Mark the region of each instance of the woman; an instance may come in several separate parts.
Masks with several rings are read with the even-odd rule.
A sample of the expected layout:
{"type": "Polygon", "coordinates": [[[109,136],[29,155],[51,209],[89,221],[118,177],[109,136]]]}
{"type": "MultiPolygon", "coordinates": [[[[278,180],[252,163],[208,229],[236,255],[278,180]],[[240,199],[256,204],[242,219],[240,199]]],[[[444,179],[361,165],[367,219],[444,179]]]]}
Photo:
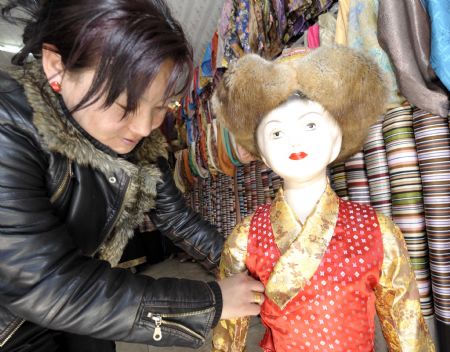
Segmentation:
{"type": "Polygon", "coordinates": [[[114,351],[113,339],[164,346],[174,345],[200,347],[209,330],[221,318],[259,314],[259,305],[254,303],[254,291],[262,292],[262,285],[244,274],[217,283],[172,279],[155,279],[135,275],[115,267],[127,242],[147,211],[158,229],[209,268],[216,266],[223,243],[221,236],[209,225],[186,207],[172,180],[165,156],[165,145],[158,130],[172,101],[187,90],[192,70],[192,52],[181,29],[162,0],[52,0],[43,2],[16,0],[3,10],[4,15],[19,6],[32,15],[24,31],[24,49],[13,58],[13,63],[24,67],[0,74],[0,351],[114,351]]]}

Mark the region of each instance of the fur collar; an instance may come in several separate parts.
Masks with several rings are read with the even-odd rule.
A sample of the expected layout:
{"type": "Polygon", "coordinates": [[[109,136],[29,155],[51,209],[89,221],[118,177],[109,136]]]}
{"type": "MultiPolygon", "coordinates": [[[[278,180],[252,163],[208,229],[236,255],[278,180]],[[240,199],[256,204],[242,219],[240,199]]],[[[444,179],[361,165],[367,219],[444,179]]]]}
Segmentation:
{"type": "Polygon", "coordinates": [[[153,207],[156,194],[156,184],[160,181],[161,175],[160,171],[154,163],[159,156],[167,157],[166,142],[161,132],[156,130],[142,142],[135,154],[136,163],[132,163],[109,153],[98,148],[75,127],[66,117],[55,94],[50,88],[42,71],[40,61],[27,65],[25,71],[21,69],[10,72],[11,76],[16,79],[23,85],[28,101],[34,112],[33,117],[33,122],[40,136],[43,149],[61,154],[80,165],[87,166],[99,171],[107,177],[121,171],[130,176],[130,182],[122,206],[122,210],[118,217],[112,235],[100,246],[99,253],[100,258],[108,261],[113,266],[117,265],[125,246],[134,233],[134,229],[143,222],[145,212],[153,207]]]}

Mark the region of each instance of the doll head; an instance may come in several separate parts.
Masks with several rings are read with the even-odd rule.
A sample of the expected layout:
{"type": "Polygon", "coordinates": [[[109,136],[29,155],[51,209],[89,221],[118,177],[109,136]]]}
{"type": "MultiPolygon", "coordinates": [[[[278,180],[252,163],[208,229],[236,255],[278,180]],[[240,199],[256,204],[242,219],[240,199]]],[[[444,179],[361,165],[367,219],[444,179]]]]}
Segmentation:
{"type": "Polygon", "coordinates": [[[264,163],[287,182],[300,183],[311,181],[319,177],[324,177],[326,173],[326,167],[337,158],[341,149],[342,133],[337,121],[318,103],[310,100],[299,92],[293,95],[284,103],[272,110],[262,118],[256,130],[256,137],[258,154],[264,163]]]}
{"type": "Polygon", "coordinates": [[[330,117],[335,120],[342,133],[342,145],[335,161],[343,161],[361,149],[369,128],[385,110],[386,92],[378,65],[362,54],[349,48],[336,46],[338,47],[321,47],[304,56],[291,58],[287,61],[280,60],[268,61],[255,54],[245,55],[229,68],[216,89],[212,99],[213,110],[220,122],[224,124],[234,136],[238,143],[256,157],[261,158],[256,137],[259,124],[269,113],[283,105],[289,106],[290,98],[297,92],[304,94],[311,103],[319,104],[330,117]]]}

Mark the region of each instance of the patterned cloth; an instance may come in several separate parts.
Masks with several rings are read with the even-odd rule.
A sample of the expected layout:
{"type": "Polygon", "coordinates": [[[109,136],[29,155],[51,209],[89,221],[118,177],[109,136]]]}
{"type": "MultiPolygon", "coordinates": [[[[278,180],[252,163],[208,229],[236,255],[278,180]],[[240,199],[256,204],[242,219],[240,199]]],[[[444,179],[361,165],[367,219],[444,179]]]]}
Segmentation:
{"type": "Polygon", "coordinates": [[[382,123],[379,122],[371,126],[365,145],[364,143],[364,156],[368,180],[369,184],[370,200],[371,205],[379,212],[391,218],[392,214],[391,190],[388,167],[385,146],[382,131],[382,123]]]}
{"type": "Polygon", "coordinates": [[[335,191],[339,197],[345,200],[349,200],[347,182],[346,174],[345,169],[345,164],[344,162],[331,166],[331,181],[332,187],[335,191]]]}
{"type": "Polygon", "coordinates": [[[448,279],[448,273],[450,273],[450,262],[449,258],[450,252],[450,211],[449,207],[450,201],[450,133],[447,118],[436,116],[415,108],[413,115],[413,125],[416,141],[419,166],[422,179],[425,214],[425,221],[427,229],[431,275],[433,285],[435,313],[438,320],[450,325],[450,283],[448,279]]]}
{"type": "Polygon", "coordinates": [[[377,62],[380,68],[384,74],[389,93],[389,97],[388,102],[390,107],[396,107],[400,105],[405,101],[404,97],[400,95],[391,63],[388,57],[378,42],[377,35],[378,28],[377,24],[378,10],[378,0],[350,0],[349,16],[348,21],[348,46],[364,52],[377,62]]]}
{"type": "Polygon", "coordinates": [[[345,162],[345,171],[346,175],[349,198],[352,201],[361,204],[365,204],[370,205],[370,199],[369,184],[367,176],[365,167],[364,156],[361,151],[350,158],[345,162]]]}
{"type": "Polygon", "coordinates": [[[411,106],[404,106],[389,111],[385,116],[382,129],[385,143],[392,195],[392,218],[402,231],[405,237],[415,274],[418,281],[423,313],[427,316],[433,314],[429,265],[428,248],[423,205],[422,182],[420,174],[413,128],[412,110],[411,106]]]}
{"type": "MultiPolygon", "coordinates": [[[[303,226],[297,219],[280,191],[272,205],[259,208],[257,216],[249,216],[236,226],[226,242],[220,265],[220,277],[226,277],[248,269],[264,282],[266,299],[262,307],[262,318],[271,330],[262,343],[266,352],[303,351],[317,350],[324,351],[342,351],[355,350],[355,342],[361,347],[359,351],[373,351],[373,319],[376,309],[381,320],[387,342],[391,351],[435,351],[434,346],[420,311],[419,295],[403,237],[399,229],[385,216],[376,214],[372,208],[341,200],[328,186],[315,208],[303,226]],[[277,324],[271,325],[271,319],[276,319],[277,324]],[[256,247],[261,252],[253,253],[256,247]],[[353,309],[360,306],[362,311],[353,309]]],[[[249,318],[240,318],[229,320],[221,320],[213,334],[213,351],[244,351],[249,318]]]]}

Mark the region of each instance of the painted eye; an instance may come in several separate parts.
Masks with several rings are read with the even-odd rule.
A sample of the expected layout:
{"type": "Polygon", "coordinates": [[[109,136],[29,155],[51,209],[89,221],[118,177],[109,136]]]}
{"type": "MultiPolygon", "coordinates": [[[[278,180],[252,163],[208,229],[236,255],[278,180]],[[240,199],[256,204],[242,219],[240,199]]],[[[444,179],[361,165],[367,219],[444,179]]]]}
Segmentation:
{"type": "Polygon", "coordinates": [[[283,136],[283,132],[281,131],[275,131],[273,132],[272,133],[272,138],[274,139],[278,139],[282,137],[283,136]]]}
{"type": "Polygon", "coordinates": [[[311,122],[306,124],[306,128],[305,129],[309,131],[315,130],[317,126],[316,125],[315,123],[311,122]]]}

